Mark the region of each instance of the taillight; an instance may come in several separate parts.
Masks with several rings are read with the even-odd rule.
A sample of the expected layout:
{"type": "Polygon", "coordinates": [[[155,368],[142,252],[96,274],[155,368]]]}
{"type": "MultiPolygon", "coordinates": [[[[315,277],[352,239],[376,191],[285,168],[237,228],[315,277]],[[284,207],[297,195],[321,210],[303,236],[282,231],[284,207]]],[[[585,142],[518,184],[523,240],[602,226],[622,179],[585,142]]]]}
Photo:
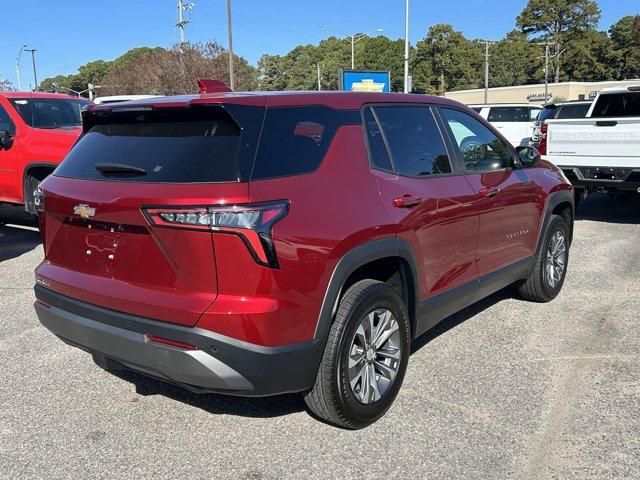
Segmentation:
{"type": "Polygon", "coordinates": [[[34,207],[37,212],[42,212],[44,211],[45,201],[45,195],[43,190],[38,186],[34,191],[33,194],[34,203],[34,207]]]}
{"type": "Polygon", "coordinates": [[[279,267],[272,237],[272,228],[276,223],[287,215],[289,207],[289,201],[281,201],[267,203],[224,206],[174,207],[144,207],[143,212],[151,225],[160,227],[201,230],[240,235],[253,257],[259,264],[273,268],[279,267]]]}
{"type": "Polygon", "coordinates": [[[544,121],[540,127],[540,141],[538,146],[538,150],[541,155],[546,155],[547,147],[547,136],[548,126],[544,121]]]}

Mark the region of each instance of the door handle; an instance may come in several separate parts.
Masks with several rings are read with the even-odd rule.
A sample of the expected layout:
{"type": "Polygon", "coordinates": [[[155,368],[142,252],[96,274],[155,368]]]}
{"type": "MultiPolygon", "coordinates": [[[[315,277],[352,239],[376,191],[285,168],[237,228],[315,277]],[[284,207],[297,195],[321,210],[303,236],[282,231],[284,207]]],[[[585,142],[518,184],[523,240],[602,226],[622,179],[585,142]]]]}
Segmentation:
{"type": "Polygon", "coordinates": [[[492,188],[484,187],[479,190],[479,196],[484,197],[491,198],[502,191],[501,190],[500,188],[492,188]]]}
{"type": "Polygon", "coordinates": [[[409,208],[414,207],[422,203],[422,198],[414,197],[408,194],[394,199],[393,202],[394,206],[401,208],[409,208]]]}

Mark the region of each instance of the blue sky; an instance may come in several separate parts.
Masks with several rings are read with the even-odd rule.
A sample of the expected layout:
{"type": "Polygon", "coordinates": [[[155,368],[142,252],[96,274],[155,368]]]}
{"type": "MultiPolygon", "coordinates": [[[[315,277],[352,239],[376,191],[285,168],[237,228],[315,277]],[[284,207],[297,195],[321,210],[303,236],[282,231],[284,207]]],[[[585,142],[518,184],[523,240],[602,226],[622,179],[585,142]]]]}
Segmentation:
{"type": "MultiPolygon", "coordinates": [[[[98,2],[19,0],[0,16],[0,75],[16,83],[15,59],[21,44],[26,43],[37,49],[38,76],[40,80],[49,75],[74,73],[78,66],[95,59],[113,59],[134,46],[168,46],[178,40],[176,0],[105,0],[98,2]]],[[[254,64],[263,53],[283,54],[300,43],[315,43],[332,33],[319,26],[324,23],[348,33],[384,28],[384,34],[392,38],[403,37],[404,0],[233,0],[234,26],[234,51],[254,64]]],[[[410,38],[413,44],[424,36],[429,26],[436,23],[451,23],[468,37],[498,39],[514,27],[515,19],[527,0],[411,0],[410,38]]],[[[226,45],[226,0],[191,0],[196,4],[189,16],[191,21],[186,30],[187,40],[200,41],[215,39],[226,45]]],[[[640,2],[636,0],[598,0],[603,13],[600,28],[606,29],[623,15],[640,13],[640,2]]],[[[32,79],[30,58],[24,55],[21,62],[23,85],[32,79]]]]}

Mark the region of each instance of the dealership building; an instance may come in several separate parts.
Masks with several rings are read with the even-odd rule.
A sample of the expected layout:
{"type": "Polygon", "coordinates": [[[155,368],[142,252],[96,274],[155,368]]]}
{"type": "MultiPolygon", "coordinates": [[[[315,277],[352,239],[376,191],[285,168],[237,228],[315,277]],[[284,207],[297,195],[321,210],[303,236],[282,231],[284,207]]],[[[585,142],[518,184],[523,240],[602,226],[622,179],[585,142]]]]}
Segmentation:
{"type": "MultiPolygon", "coordinates": [[[[548,84],[548,99],[559,98],[567,100],[586,100],[593,99],[601,89],[611,87],[624,87],[632,85],[640,85],[640,79],[633,80],[596,82],[579,82],[573,81],[548,84]]],[[[488,103],[545,103],[545,84],[540,84],[490,88],[488,88],[488,103]]],[[[484,104],[485,88],[475,89],[446,92],[445,97],[467,104],[484,104]]]]}

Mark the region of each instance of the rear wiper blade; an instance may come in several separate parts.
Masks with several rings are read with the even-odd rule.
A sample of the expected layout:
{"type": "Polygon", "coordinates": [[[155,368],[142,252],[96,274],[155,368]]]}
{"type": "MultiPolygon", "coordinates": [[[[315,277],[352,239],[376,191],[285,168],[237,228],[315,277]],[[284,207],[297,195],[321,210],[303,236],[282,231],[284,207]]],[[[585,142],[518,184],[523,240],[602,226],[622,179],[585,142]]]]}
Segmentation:
{"type": "Polygon", "coordinates": [[[96,163],[94,166],[96,170],[100,171],[102,173],[129,173],[142,175],[146,175],[147,171],[142,168],[130,165],[115,163],[96,163]]]}

